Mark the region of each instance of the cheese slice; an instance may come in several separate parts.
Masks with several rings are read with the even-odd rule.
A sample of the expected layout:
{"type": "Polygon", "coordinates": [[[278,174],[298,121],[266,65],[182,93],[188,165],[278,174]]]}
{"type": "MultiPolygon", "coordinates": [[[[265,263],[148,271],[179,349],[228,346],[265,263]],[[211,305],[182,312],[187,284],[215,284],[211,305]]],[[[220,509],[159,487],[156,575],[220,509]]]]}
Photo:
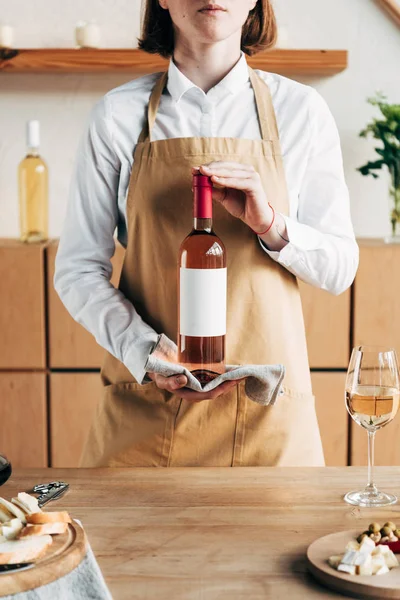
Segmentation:
{"type": "Polygon", "coordinates": [[[52,539],[50,535],[31,538],[20,540],[13,540],[0,543],[0,564],[8,564],[34,561],[40,557],[52,543],[52,539]]]}
{"type": "Polygon", "coordinates": [[[28,514],[42,512],[42,510],[39,506],[37,498],[31,495],[24,492],[19,492],[17,498],[12,498],[12,502],[24,510],[28,514]]]}
{"type": "Polygon", "coordinates": [[[8,540],[15,539],[23,528],[23,524],[21,520],[17,518],[15,518],[8,522],[9,523],[4,523],[2,527],[2,535],[8,540]]]}
{"type": "Polygon", "coordinates": [[[19,518],[25,525],[26,521],[26,517],[24,512],[18,507],[12,503],[0,497],[0,507],[3,508],[3,507],[7,509],[13,516],[19,518]]]}

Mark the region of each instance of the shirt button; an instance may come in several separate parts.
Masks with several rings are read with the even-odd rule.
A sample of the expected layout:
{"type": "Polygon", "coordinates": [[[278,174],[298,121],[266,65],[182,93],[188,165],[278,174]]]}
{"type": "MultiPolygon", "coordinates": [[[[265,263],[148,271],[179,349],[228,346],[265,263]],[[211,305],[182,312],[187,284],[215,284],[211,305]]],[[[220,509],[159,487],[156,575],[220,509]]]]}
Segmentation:
{"type": "Polygon", "coordinates": [[[210,113],[212,109],[212,105],[205,103],[202,107],[202,111],[204,114],[208,114],[210,113]]]}

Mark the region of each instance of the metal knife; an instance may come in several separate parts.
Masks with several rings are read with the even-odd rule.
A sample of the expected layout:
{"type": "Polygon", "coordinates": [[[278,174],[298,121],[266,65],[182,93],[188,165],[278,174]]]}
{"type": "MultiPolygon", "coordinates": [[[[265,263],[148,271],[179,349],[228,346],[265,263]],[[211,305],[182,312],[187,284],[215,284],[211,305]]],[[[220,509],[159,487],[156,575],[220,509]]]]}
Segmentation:
{"type": "Polygon", "coordinates": [[[20,563],[6,564],[0,565],[0,574],[3,573],[7,573],[19,570],[25,570],[33,566],[34,566],[35,563],[31,562],[32,563],[20,563]]]}

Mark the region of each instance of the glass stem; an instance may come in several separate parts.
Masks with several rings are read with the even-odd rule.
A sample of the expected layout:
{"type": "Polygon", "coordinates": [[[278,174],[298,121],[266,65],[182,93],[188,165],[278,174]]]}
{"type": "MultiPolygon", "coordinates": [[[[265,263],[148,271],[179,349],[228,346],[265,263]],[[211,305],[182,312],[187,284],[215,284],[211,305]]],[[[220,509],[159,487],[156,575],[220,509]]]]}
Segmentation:
{"type": "Polygon", "coordinates": [[[371,494],[377,494],[378,492],[377,488],[374,482],[374,455],[375,435],[376,431],[368,431],[368,483],[365,491],[371,494]]]}

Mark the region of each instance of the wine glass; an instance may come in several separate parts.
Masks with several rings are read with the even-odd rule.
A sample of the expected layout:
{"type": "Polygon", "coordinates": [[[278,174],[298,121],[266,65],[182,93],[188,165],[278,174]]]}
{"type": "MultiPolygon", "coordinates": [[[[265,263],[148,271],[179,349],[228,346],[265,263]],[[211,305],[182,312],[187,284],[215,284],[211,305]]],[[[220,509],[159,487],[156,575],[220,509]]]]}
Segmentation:
{"type": "Polygon", "coordinates": [[[391,422],[396,415],[399,407],[400,386],[399,381],[399,370],[396,352],[392,348],[368,346],[358,346],[353,349],[347,374],[345,390],[346,407],[353,420],[367,431],[368,437],[368,484],[364,490],[350,492],[345,495],[344,500],[351,504],[366,507],[376,507],[394,504],[397,500],[396,496],[378,490],[373,479],[374,453],[374,444],[376,431],[391,422]]]}
{"type": "Polygon", "coordinates": [[[7,458],[3,455],[0,454],[0,486],[4,484],[9,478],[12,472],[12,469],[11,464],[7,458]]]}

